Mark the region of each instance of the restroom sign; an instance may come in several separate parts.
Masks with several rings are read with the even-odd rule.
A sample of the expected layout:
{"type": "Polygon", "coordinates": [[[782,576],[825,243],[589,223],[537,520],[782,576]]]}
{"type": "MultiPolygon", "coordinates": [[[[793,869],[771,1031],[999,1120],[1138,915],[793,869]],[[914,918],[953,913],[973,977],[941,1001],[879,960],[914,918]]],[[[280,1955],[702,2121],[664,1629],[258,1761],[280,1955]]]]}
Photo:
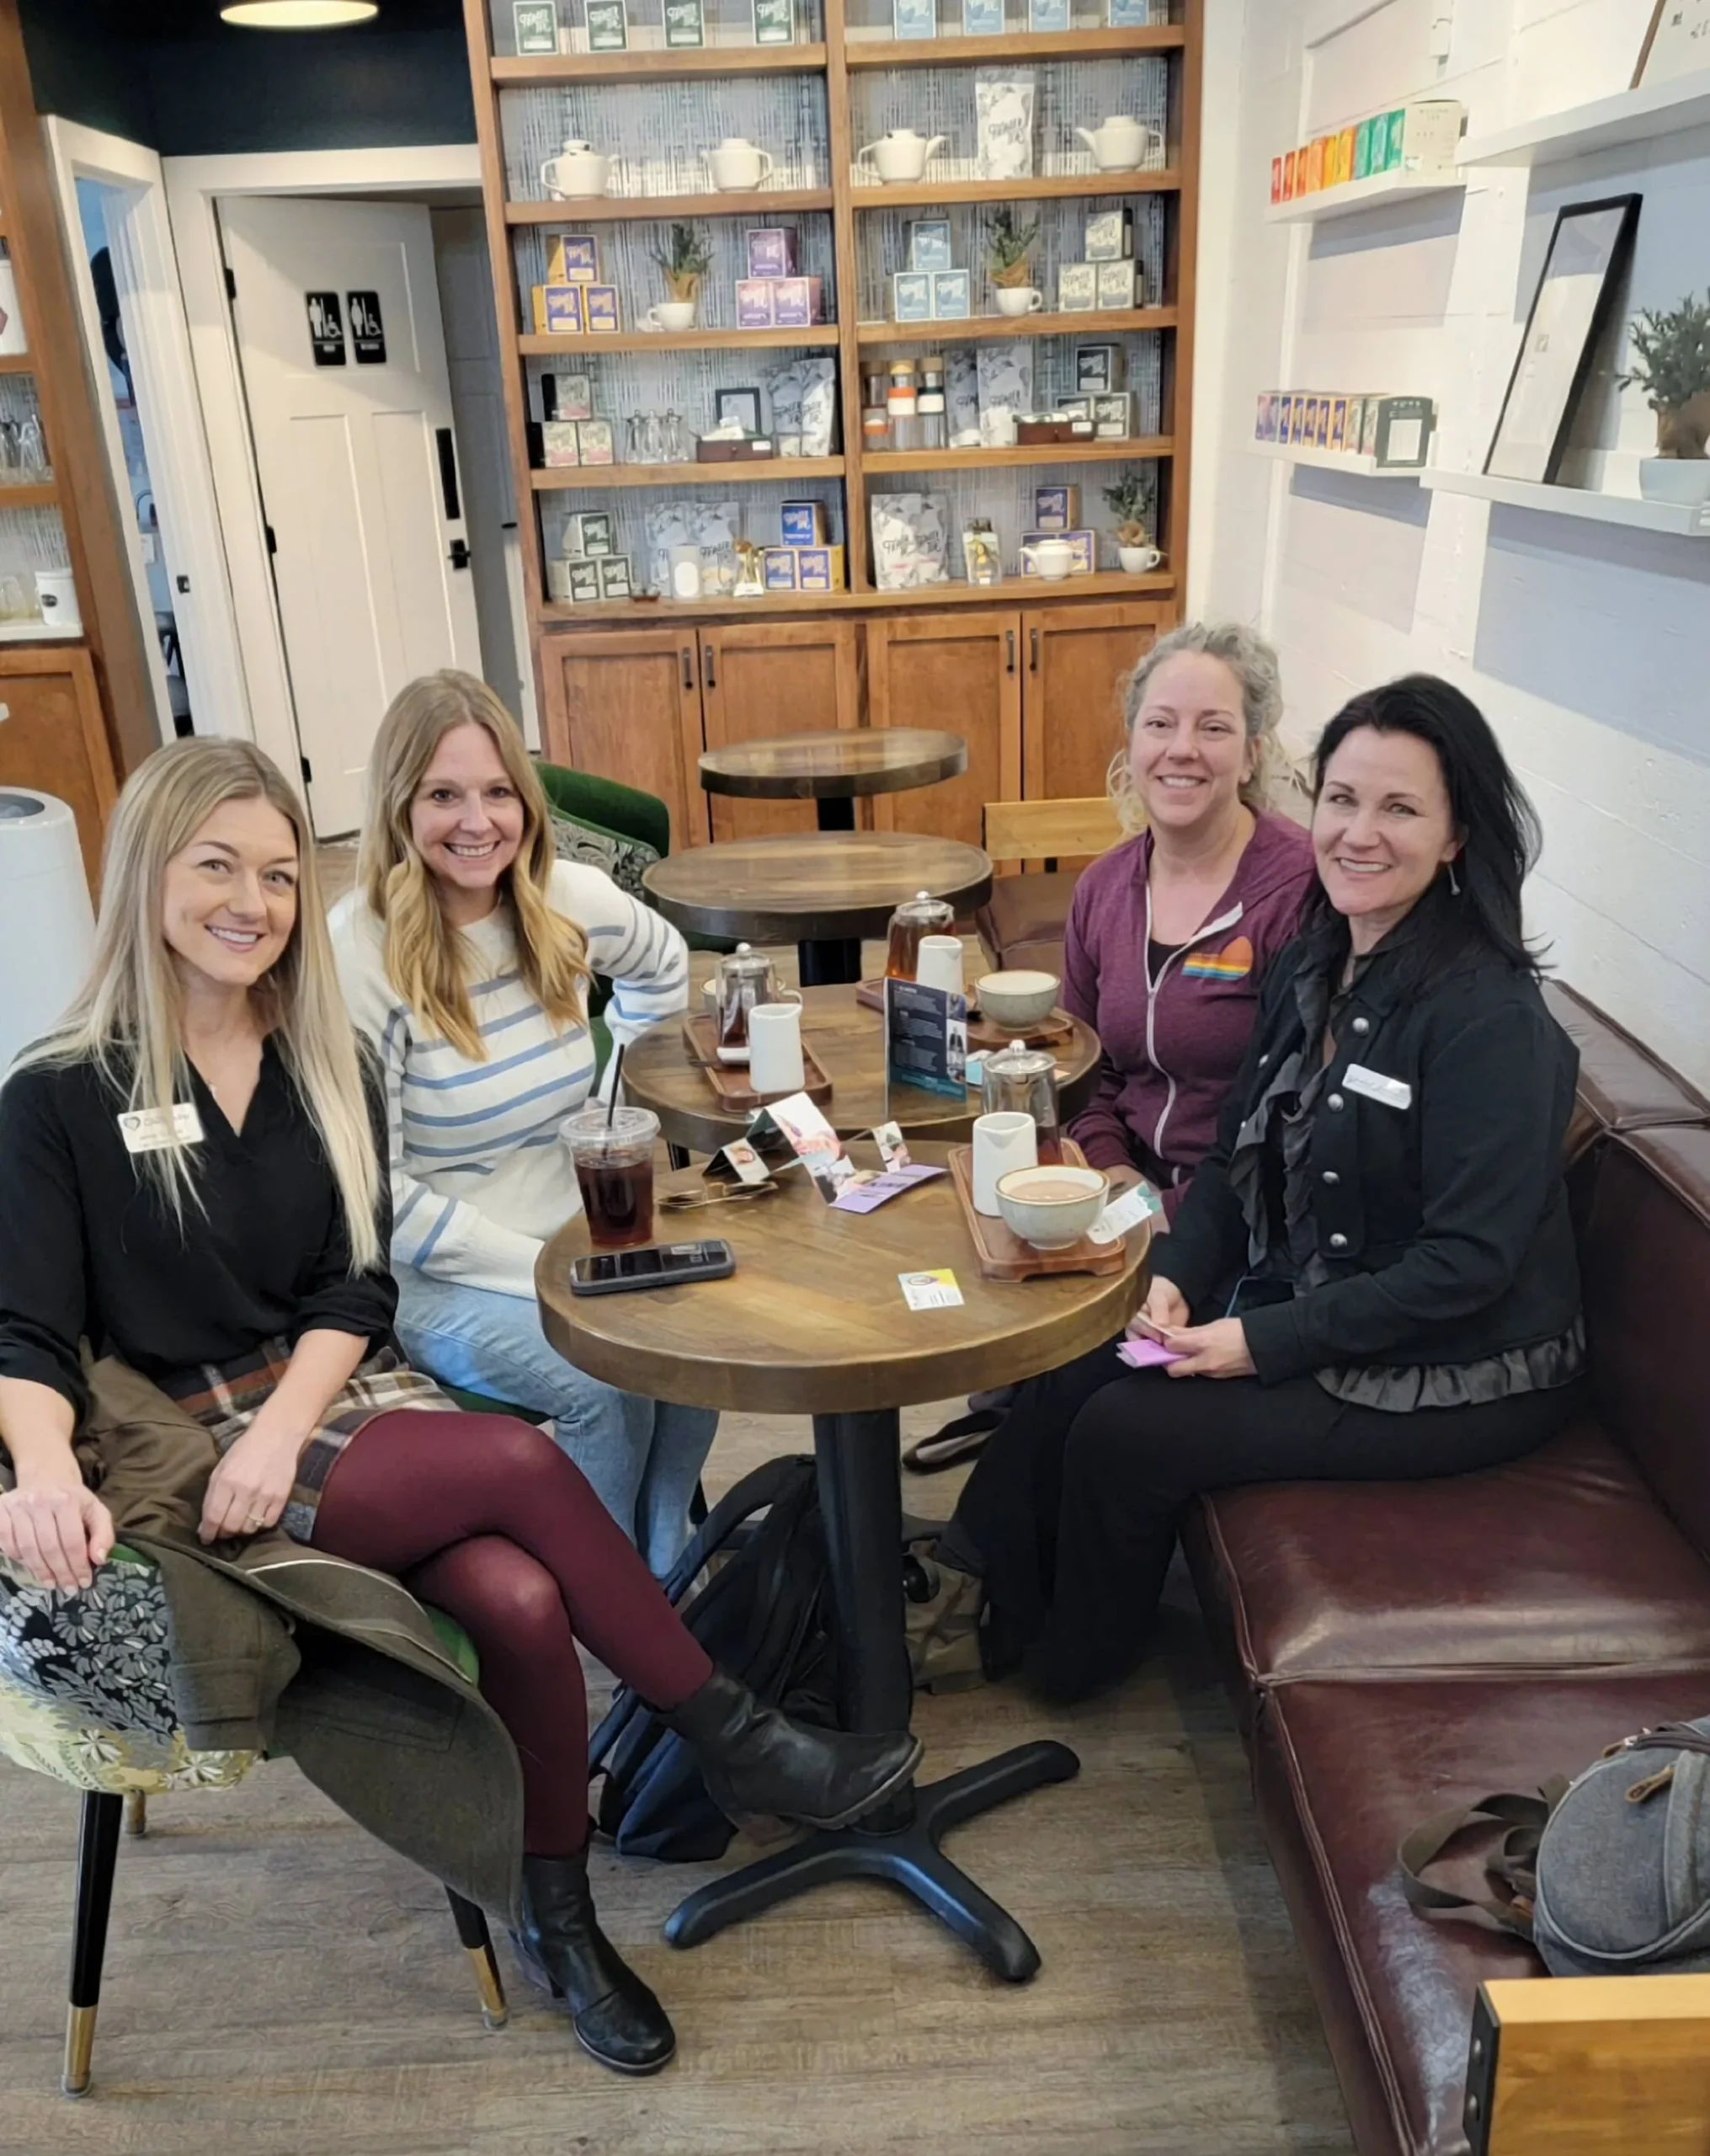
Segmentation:
{"type": "Polygon", "coordinates": [[[336,291],[312,291],[306,293],[306,306],[316,367],[343,367],[346,363],[346,350],[340,296],[336,291]]]}
{"type": "Polygon", "coordinates": [[[382,318],[378,292],[370,291],[350,291],[346,294],[350,333],[357,365],[385,365],[386,355],[382,318]]]}

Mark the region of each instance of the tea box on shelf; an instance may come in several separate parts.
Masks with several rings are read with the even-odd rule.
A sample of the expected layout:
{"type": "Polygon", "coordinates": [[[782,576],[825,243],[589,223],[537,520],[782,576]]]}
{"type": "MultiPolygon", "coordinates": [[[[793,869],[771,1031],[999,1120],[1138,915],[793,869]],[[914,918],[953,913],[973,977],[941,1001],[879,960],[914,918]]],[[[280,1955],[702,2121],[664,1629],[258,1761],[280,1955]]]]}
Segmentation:
{"type": "Polygon", "coordinates": [[[892,34],[897,40],[935,38],[937,30],[935,0],[892,0],[892,34]]]}
{"type": "Polygon", "coordinates": [[[548,286],[597,282],[599,279],[599,248],[596,237],[565,232],[548,234],[546,282],[548,286]]]}
{"type": "Polygon", "coordinates": [[[615,286],[589,284],[578,288],[583,291],[585,328],[589,334],[616,334],[621,327],[618,296],[615,286]]]}
{"type": "Polygon", "coordinates": [[[594,288],[574,283],[535,286],[531,290],[535,334],[544,335],[582,335],[585,330],[584,293],[594,288]]]}
{"type": "Polygon", "coordinates": [[[546,420],[578,420],[594,417],[591,377],[585,373],[546,371],[540,376],[542,418],[546,420]]]}
{"type": "Polygon", "coordinates": [[[1116,344],[1079,344],[1075,351],[1075,385],[1077,392],[1088,394],[1111,391],[1123,387],[1127,359],[1123,346],[1116,344]]]}
{"type": "Polygon", "coordinates": [[[602,600],[627,599],[632,596],[630,560],[627,556],[613,554],[599,558],[595,563],[598,574],[599,595],[602,600]]]}
{"type": "Polygon", "coordinates": [[[598,561],[569,561],[565,566],[567,572],[567,596],[573,603],[598,603],[601,596],[600,566],[598,561]]]}
{"type": "Polygon", "coordinates": [[[737,280],[735,288],[738,328],[762,328],[774,326],[774,290],[782,279],[769,275],[737,280]]]}
{"type": "Polygon", "coordinates": [[[914,270],[936,271],[953,269],[951,226],[950,219],[914,220],[908,225],[908,269],[914,270]]]}
{"type": "Polygon", "coordinates": [[[628,47],[626,6],[624,0],[585,0],[585,24],[589,53],[625,52],[628,47]]]}
{"type": "Polygon", "coordinates": [[[1084,227],[1084,257],[1087,261],[1105,263],[1132,258],[1132,212],[1128,207],[1089,213],[1084,227]]]}
{"type": "Polygon", "coordinates": [[[1034,526],[1039,532],[1054,535],[1064,533],[1079,523],[1080,491],[1079,485],[1057,484],[1036,488],[1034,494],[1034,526]]]}
{"type": "Polygon", "coordinates": [[[791,278],[797,274],[797,235],[791,228],[767,227],[749,229],[746,235],[748,280],[791,278]]]}
{"type": "Polygon", "coordinates": [[[1098,308],[1098,264],[1088,262],[1061,264],[1058,271],[1058,312],[1094,312],[1098,308]]]}
{"type": "Polygon", "coordinates": [[[962,31],[965,37],[1001,37],[1005,32],[1004,0],[962,0],[962,31]]]}
{"type": "Polygon", "coordinates": [[[780,526],[784,544],[790,547],[818,547],[824,543],[826,530],[825,507],[818,501],[786,501],[780,507],[780,526]]]}
{"type": "Polygon", "coordinates": [[[797,558],[796,549],[786,547],[765,548],[763,558],[763,580],[766,591],[792,593],[797,590],[797,558]]]}
{"type": "Polygon", "coordinates": [[[549,419],[543,423],[541,428],[541,462],[546,468],[578,467],[581,462],[578,437],[578,424],[573,421],[549,419]]]}
{"type": "Polygon", "coordinates": [[[556,56],[558,51],[558,35],[555,0],[513,0],[512,10],[516,53],[520,56],[556,56]]]}
{"type": "Polygon", "coordinates": [[[1091,399],[1093,427],[1095,438],[1102,440],[1128,438],[1132,433],[1133,395],[1130,391],[1117,391],[1094,395],[1091,399]]]}
{"type": "Polygon", "coordinates": [[[796,589],[803,593],[840,592],[844,587],[844,550],[841,545],[820,544],[796,548],[796,589]]]}
{"type": "Polygon", "coordinates": [[[615,552],[615,537],[612,515],[608,511],[590,511],[571,514],[564,520],[562,547],[565,556],[579,558],[612,555],[615,552]]]}
{"type": "Polygon", "coordinates": [[[795,40],[794,0],[752,0],[752,22],[754,44],[762,46],[778,46],[791,45],[795,40]]]}
{"type": "Polygon", "coordinates": [[[937,270],[931,272],[933,318],[939,319],[967,319],[972,312],[971,285],[970,273],[966,268],[937,270]]]}
{"type": "Polygon", "coordinates": [[[699,49],[705,45],[705,20],[703,0],[663,0],[664,45],[667,50],[699,49]]]}
{"type": "Polygon", "coordinates": [[[577,422],[580,462],[583,467],[614,465],[615,461],[614,430],[610,420],[589,419],[577,422]]]}
{"type": "Polygon", "coordinates": [[[1127,311],[1137,306],[1137,264],[1131,259],[1099,261],[1095,265],[1095,305],[1099,311],[1127,311]]]}
{"type": "Polygon", "coordinates": [[[910,270],[894,273],[891,278],[892,318],[898,323],[918,323],[933,320],[932,272],[910,270]]]}
{"type": "Polygon", "coordinates": [[[772,292],[772,323],[777,328],[807,328],[821,322],[823,312],[823,285],[820,278],[796,275],[759,280],[769,283],[772,292]]]}

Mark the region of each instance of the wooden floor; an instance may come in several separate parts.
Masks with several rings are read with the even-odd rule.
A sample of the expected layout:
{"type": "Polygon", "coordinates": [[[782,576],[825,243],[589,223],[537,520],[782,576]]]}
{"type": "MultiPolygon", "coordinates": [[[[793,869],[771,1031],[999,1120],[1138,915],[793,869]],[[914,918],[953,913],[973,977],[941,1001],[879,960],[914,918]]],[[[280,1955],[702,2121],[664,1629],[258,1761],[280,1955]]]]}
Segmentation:
{"type": "MultiPolygon", "coordinates": [[[[508,2030],[487,2034],[439,1888],[346,1821],[285,1762],[262,1766],[238,1790],[157,1800],[147,1838],[122,1844],[92,2093],[76,2104],[57,2094],[77,1801],[74,1792],[0,1763],[0,2149],[8,2156],[175,2156],[189,2148],[254,2156],[557,2156],[580,2150],[637,2156],[754,2156],[976,2149],[983,2156],[1281,2156],[1352,2148],[1299,1958],[1251,1812],[1244,1756],[1184,1589],[1175,1590],[1156,1657],[1119,1696],[1070,1713],[1046,1711],[1009,1685],[919,1704],[930,1776],[1033,1736],[1061,1737],[1081,1754],[1081,1777],[961,1829],[953,1852],[1031,1931],[1045,1965],[1029,1987],[1003,1986],[908,1902],[878,1886],[828,1889],[685,1954],[664,1945],[659,1926],[676,1900],[713,1870],[594,1859],[597,1898],[608,1929],[666,2001],[679,2031],[679,2058],[659,2079],[629,2084],[593,2065],[503,1957],[514,2012],[508,2030]]],[[[805,1427],[786,1419],[727,1417],[713,1457],[715,1492],[770,1452],[806,1448],[805,1427]]],[[[914,1509],[947,1511],[956,1484],[950,1476],[904,1485],[914,1509]]],[[[916,1434],[942,1418],[926,1409],[905,1418],[916,1434]]]]}

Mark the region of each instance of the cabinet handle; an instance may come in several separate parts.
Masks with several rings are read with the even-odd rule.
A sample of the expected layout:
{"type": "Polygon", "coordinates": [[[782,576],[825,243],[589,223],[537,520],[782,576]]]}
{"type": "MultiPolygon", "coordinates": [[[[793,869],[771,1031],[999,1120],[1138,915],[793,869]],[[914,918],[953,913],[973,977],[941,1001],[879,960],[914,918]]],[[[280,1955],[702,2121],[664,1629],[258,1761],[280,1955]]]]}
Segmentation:
{"type": "Polygon", "coordinates": [[[1036,675],[1039,670],[1041,644],[1041,630],[1036,627],[1030,631],[1030,671],[1036,675]]]}
{"type": "Polygon", "coordinates": [[[682,686],[686,691],[691,691],[695,686],[693,666],[693,647],[685,647],[680,653],[683,670],[682,686]]]}
{"type": "Polygon", "coordinates": [[[1016,670],[1016,643],[1015,629],[1006,631],[1007,653],[1007,673],[1013,677],[1016,670]]]}
{"type": "Polygon", "coordinates": [[[703,647],[703,670],[705,686],[710,690],[716,690],[716,685],[714,661],[714,648],[709,643],[703,647]]]}

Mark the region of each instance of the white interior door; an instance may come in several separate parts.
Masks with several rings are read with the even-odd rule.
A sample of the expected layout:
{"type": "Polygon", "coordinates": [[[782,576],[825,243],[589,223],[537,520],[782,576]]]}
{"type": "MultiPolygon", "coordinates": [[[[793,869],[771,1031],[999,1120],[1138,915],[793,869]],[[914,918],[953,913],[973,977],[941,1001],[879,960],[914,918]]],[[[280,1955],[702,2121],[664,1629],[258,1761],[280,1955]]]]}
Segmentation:
{"type": "Polygon", "coordinates": [[[424,205],[248,196],[222,200],[219,211],[233,285],[233,312],[301,750],[317,832],[325,838],[360,824],[364,772],[378,723],[390,700],[416,675],[450,665],[480,674],[482,662],[429,211],[424,205]]]}

